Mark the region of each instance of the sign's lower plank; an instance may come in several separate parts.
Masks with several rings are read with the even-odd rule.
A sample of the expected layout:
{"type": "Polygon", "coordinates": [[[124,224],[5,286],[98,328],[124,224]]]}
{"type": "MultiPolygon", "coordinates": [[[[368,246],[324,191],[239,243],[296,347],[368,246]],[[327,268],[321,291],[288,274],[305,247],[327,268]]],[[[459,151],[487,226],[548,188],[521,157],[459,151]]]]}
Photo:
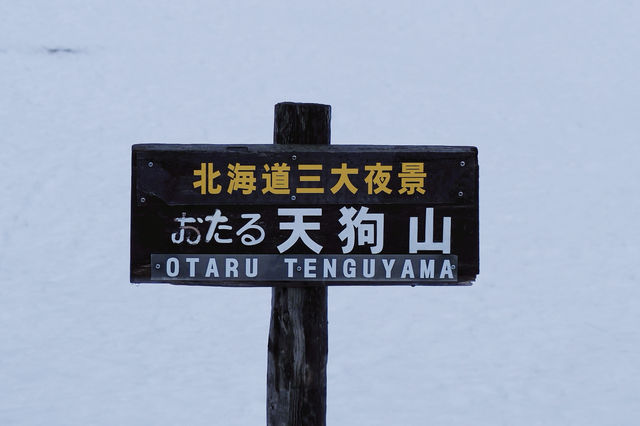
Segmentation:
{"type": "Polygon", "coordinates": [[[456,255],[331,255],[288,254],[284,255],[208,254],[151,254],[151,279],[140,282],[166,282],[199,285],[236,285],[243,283],[252,286],[271,286],[275,283],[305,282],[310,284],[345,285],[373,284],[384,285],[447,285],[456,284],[458,280],[458,259],[456,255]]]}
{"type": "Polygon", "coordinates": [[[473,281],[477,272],[477,209],[465,206],[432,209],[418,206],[375,206],[350,208],[338,206],[300,206],[303,212],[314,210],[314,216],[308,215],[299,224],[302,231],[294,232],[296,217],[278,214],[283,212],[289,214],[291,209],[281,209],[277,206],[227,206],[219,210],[216,205],[208,208],[191,206],[171,207],[150,203],[146,209],[137,209],[133,214],[131,265],[131,278],[133,282],[149,282],[155,267],[151,262],[151,254],[170,253],[189,255],[251,254],[256,255],[314,255],[312,248],[320,255],[376,256],[453,254],[458,256],[457,276],[459,281],[473,281]],[[349,233],[344,211],[353,215],[357,211],[366,212],[359,230],[354,225],[349,233]],[[218,211],[226,229],[211,228],[218,211]],[[444,224],[449,216],[451,232],[444,245],[444,224]],[[141,214],[153,210],[153,215],[141,214]]]}

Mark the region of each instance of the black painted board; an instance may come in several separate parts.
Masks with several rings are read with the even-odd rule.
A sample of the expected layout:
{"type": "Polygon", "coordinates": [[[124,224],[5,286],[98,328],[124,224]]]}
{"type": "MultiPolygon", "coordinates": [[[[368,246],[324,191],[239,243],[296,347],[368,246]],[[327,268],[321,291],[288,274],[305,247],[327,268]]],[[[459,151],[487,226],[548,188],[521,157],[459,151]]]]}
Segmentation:
{"type": "Polygon", "coordinates": [[[333,255],[341,265],[350,255],[379,268],[376,277],[370,281],[362,279],[363,267],[354,278],[336,275],[307,281],[303,285],[390,285],[394,284],[445,285],[467,284],[474,280],[479,271],[478,246],[478,177],[477,150],[473,147],[336,145],[330,146],[274,145],[178,145],[149,144],[133,146],[132,158],[131,282],[158,282],[193,285],[250,286],[273,286],[286,284],[283,259],[296,255],[301,266],[320,265],[325,256],[333,255]],[[266,276],[229,275],[190,277],[185,274],[185,255],[191,255],[198,271],[209,258],[220,267],[225,258],[243,260],[252,255],[259,256],[263,271],[272,271],[266,276]],[[440,255],[455,256],[454,279],[448,274],[411,280],[412,274],[418,277],[419,254],[428,260],[440,255]],[[450,247],[445,254],[441,248],[424,246],[429,209],[432,215],[433,243],[442,242],[445,217],[451,220],[450,247]],[[304,224],[308,245],[301,237],[288,244],[293,232],[282,223],[292,224],[295,220],[317,223],[318,230],[304,224]],[[182,271],[174,277],[158,275],[158,271],[168,271],[167,260],[173,257],[180,260],[182,271]],[[385,256],[398,262],[390,278],[386,278],[380,269],[385,256]],[[240,186],[233,186],[237,170],[245,174],[240,186]],[[406,261],[415,267],[416,271],[403,270],[398,266],[406,261]],[[279,275],[265,262],[280,262],[279,275]],[[293,210],[306,213],[298,219],[289,213],[293,210]],[[413,219],[417,235],[410,236],[410,224],[413,219]],[[324,193],[310,193],[307,188],[322,189],[324,193]],[[362,233],[353,223],[361,218],[362,233]],[[349,226],[352,234],[339,236],[349,226]],[[152,263],[152,255],[164,261],[152,263]],[[279,176],[272,172],[277,164],[279,176]],[[216,178],[208,180],[211,170],[216,178]],[[279,276],[277,281],[268,278],[279,276]]]}

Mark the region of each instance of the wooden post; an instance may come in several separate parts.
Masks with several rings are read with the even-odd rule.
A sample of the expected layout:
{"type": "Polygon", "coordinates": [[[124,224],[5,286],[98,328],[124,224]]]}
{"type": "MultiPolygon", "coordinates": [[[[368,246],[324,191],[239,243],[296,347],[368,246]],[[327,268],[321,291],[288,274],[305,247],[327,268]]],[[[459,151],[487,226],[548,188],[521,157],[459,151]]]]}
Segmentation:
{"type": "MultiPolygon", "coordinates": [[[[299,286],[273,287],[272,292],[272,306],[268,346],[267,399],[267,426],[300,425],[311,426],[315,425],[322,426],[326,425],[326,369],[328,346],[327,317],[327,286],[313,286],[299,287],[305,285],[301,282],[299,286]]],[[[330,144],[330,105],[292,103],[275,104],[274,144],[330,144]]]]}

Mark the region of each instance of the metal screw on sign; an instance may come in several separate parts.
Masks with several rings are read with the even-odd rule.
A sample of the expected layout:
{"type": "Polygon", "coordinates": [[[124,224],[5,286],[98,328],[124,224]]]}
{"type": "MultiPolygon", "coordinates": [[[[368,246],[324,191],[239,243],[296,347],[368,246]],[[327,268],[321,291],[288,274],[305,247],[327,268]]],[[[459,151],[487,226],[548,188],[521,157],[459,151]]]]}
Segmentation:
{"type": "Polygon", "coordinates": [[[462,197],[464,195],[463,191],[459,191],[458,194],[459,197],[462,197]]]}
{"type": "Polygon", "coordinates": [[[162,267],[161,266],[160,264],[156,264],[155,267],[156,270],[158,270],[162,267]]]}
{"type": "Polygon", "coordinates": [[[465,161],[460,161],[460,166],[463,167],[466,165],[465,161]]]}
{"type": "Polygon", "coordinates": [[[146,202],[146,198],[145,197],[141,197],[140,200],[141,203],[145,203],[146,202]]]}
{"type": "Polygon", "coordinates": [[[153,167],[153,162],[148,162],[148,167],[151,167],[149,168],[153,167]]]}
{"type": "Polygon", "coordinates": [[[294,161],[298,158],[297,157],[296,155],[292,155],[291,159],[294,161]]]}
{"type": "Polygon", "coordinates": [[[291,200],[295,201],[296,200],[296,196],[294,195],[292,195],[291,198],[291,200]]]}

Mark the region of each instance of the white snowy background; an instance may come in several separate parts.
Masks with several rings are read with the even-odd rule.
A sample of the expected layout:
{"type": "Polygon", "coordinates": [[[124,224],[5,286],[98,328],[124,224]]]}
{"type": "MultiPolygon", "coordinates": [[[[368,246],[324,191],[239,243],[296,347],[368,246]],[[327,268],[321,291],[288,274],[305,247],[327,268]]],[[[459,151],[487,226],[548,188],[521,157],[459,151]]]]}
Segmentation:
{"type": "Polygon", "coordinates": [[[273,104],[283,101],[327,103],[333,106],[332,143],[475,145],[480,149],[481,272],[475,286],[459,288],[362,287],[329,289],[328,425],[635,425],[640,423],[640,247],[640,103],[640,3],[635,1],[220,1],[0,1],[0,425],[257,425],[265,423],[267,344],[271,290],[129,284],[130,149],[133,143],[272,143],[273,104]]]}

